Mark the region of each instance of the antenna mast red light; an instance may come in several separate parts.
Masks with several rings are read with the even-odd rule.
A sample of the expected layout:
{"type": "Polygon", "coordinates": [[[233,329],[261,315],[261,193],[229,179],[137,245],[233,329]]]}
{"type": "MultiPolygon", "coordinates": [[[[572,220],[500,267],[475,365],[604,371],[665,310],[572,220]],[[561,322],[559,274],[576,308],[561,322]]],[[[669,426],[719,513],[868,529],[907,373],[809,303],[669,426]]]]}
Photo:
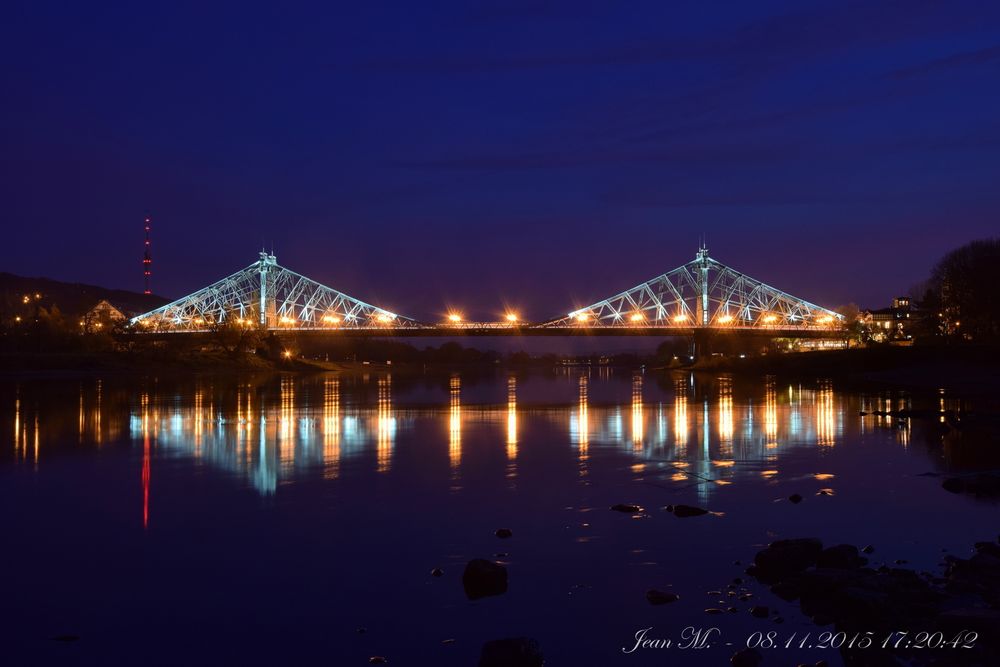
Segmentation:
{"type": "Polygon", "coordinates": [[[143,257],[144,280],[144,294],[151,294],[151,289],[150,285],[152,260],[151,255],[151,243],[150,239],[151,219],[147,216],[144,221],[145,231],[144,258],[143,257]]]}

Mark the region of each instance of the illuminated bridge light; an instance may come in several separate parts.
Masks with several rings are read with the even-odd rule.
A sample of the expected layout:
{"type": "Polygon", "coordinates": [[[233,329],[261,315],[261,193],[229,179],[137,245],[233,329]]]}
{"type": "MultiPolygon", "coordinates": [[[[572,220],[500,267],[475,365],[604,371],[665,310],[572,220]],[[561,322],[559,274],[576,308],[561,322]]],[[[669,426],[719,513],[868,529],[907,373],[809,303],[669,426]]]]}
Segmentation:
{"type": "Polygon", "coordinates": [[[733,325],[770,330],[768,335],[779,335],[778,329],[785,325],[807,325],[820,337],[821,329],[842,322],[843,318],[829,310],[777,290],[711,258],[702,246],[694,260],[605,300],[573,310],[563,317],[538,323],[525,322],[515,310],[505,306],[494,322],[468,322],[458,309],[446,309],[437,323],[425,323],[387,311],[349,296],[281,266],[273,255],[262,252],[259,259],[240,271],[184,297],[130,319],[130,325],[143,332],[201,331],[222,321],[277,330],[300,328],[333,329],[335,324],[384,336],[386,327],[405,329],[418,333],[438,329],[460,332],[507,327],[508,333],[547,334],[563,329],[609,329],[632,326],[635,334],[641,322],[672,323],[677,326],[703,328],[733,325]],[[715,313],[705,313],[710,305],[715,304],[715,313]]]}

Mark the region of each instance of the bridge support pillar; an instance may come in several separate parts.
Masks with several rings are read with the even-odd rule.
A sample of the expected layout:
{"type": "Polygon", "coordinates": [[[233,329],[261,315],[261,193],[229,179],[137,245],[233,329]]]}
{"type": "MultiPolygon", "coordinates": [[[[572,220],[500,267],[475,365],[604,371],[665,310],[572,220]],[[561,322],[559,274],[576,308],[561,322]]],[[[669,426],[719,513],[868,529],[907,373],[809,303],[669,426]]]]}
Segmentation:
{"type": "Polygon", "coordinates": [[[699,329],[694,332],[690,339],[690,354],[697,362],[712,355],[712,344],[715,334],[711,330],[703,329],[699,329]]]}

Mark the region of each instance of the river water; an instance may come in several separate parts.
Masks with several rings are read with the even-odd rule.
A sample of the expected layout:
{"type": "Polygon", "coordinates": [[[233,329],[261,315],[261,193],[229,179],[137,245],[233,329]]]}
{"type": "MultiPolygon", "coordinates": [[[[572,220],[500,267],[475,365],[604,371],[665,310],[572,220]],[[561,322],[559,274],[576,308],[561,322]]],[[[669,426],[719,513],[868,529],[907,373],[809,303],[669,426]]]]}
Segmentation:
{"type": "MultiPolygon", "coordinates": [[[[379,654],[393,665],[475,665],[484,642],[507,637],[534,637],[551,665],[721,665],[756,632],[776,631],[780,638],[823,630],[761,586],[745,581],[732,590],[755,595],[749,602],[730,595],[727,588],[764,545],[778,538],[813,536],[829,543],[874,544],[873,564],[905,559],[912,568],[938,571],[943,549],[966,555],[974,541],[995,538],[996,508],[940,489],[940,478],[924,475],[954,466],[935,420],[912,423],[858,412],[911,406],[962,409],[961,402],[943,393],[915,397],[899,391],[845,392],[830,382],[782,383],[769,379],[594,368],[511,374],[504,372],[404,374],[377,368],[366,374],[244,377],[56,379],[5,382],[0,390],[0,519],[3,533],[0,628],[4,664],[121,665],[149,664],[360,665],[379,654]],[[501,561],[510,575],[506,594],[469,601],[460,582],[466,561],[478,557],[501,561]],[[715,629],[710,647],[681,649],[675,643],[687,628],[715,629]],[[673,638],[675,646],[626,652],[644,627],[648,637],[673,638]],[[680,519],[663,508],[677,503],[707,508],[712,514],[680,519]],[[677,602],[653,607],[644,596],[651,587],[679,594],[677,602]],[[640,505],[636,515],[609,510],[616,502],[640,505]],[[769,606],[768,619],[749,615],[753,604],[769,606]],[[501,526],[514,532],[507,540],[493,535],[501,526]]],[[[836,650],[799,648],[772,648],[765,664],[790,665],[822,659],[842,664],[836,650]]]]}

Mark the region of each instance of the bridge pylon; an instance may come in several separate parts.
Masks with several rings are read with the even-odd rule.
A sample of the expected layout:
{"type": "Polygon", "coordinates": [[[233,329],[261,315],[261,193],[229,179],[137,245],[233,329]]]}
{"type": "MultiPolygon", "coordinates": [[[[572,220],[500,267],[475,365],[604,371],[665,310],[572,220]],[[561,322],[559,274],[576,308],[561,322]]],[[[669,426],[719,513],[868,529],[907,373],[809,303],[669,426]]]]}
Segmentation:
{"type": "Polygon", "coordinates": [[[818,333],[839,328],[844,316],[785,292],[740,272],[712,258],[703,244],[692,261],[625,291],[539,325],[554,328],[576,328],[592,330],[620,329],[624,331],[634,329],[662,331],[667,336],[672,329],[680,335],[690,335],[693,329],[716,332],[735,331],[755,331],[769,335],[800,332],[818,333]]]}
{"type": "Polygon", "coordinates": [[[210,331],[222,325],[257,326],[271,331],[326,330],[368,331],[381,329],[404,330],[423,326],[415,320],[364,302],[299,274],[279,264],[273,254],[261,252],[256,262],[208,286],[147,313],[132,318],[130,323],[140,330],[157,331],[210,331]]]}

